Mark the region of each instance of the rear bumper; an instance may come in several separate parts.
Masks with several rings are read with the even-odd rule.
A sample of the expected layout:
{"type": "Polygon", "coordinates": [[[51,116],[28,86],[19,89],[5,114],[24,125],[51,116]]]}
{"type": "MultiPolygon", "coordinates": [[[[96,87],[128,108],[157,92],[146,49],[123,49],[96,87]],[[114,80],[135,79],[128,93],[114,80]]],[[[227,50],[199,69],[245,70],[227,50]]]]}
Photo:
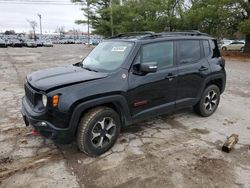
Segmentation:
{"type": "Polygon", "coordinates": [[[24,97],[22,100],[22,108],[21,110],[22,116],[26,126],[32,125],[31,126],[36,130],[43,136],[46,138],[47,138],[51,139],[57,143],[64,144],[66,144],[72,142],[74,138],[74,132],[69,128],[59,128],[54,125],[46,119],[46,114],[39,114],[33,111],[32,110],[28,105],[24,97]]]}

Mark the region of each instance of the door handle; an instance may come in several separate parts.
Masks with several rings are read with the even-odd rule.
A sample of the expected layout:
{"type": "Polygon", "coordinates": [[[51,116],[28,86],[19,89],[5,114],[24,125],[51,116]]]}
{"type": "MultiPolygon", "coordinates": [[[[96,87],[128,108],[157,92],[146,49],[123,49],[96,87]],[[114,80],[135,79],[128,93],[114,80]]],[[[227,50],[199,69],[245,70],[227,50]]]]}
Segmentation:
{"type": "Polygon", "coordinates": [[[204,66],[200,67],[199,70],[200,72],[208,70],[208,68],[204,66]]]}
{"type": "Polygon", "coordinates": [[[177,77],[177,75],[172,75],[174,74],[170,73],[166,76],[165,75],[165,79],[168,79],[170,81],[177,77]]]}

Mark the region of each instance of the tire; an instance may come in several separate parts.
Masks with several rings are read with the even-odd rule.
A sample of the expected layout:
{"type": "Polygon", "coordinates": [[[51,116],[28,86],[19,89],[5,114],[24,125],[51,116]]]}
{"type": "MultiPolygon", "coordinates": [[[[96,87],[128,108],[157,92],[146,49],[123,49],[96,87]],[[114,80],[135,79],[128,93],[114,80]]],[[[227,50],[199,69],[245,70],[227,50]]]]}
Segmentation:
{"type": "Polygon", "coordinates": [[[224,51],[227,51],[227,48],[226,47],[222,47],[223,52],[224,51]]]}
{"type": "Polygon", "coordinates": [[[220,89],[215,85],[209,85],[204,91],[199,102],[194,106],[194,111],[203,117],[207,117],[212,115],[216,110],[219,104],[220,100],[220,89]]]}
{"type": "Polygon", "coordinates": [[[77,143],[79,150],[90,156],[98,156],[104,153],[110,149],[115,143],[117,139],[120,132],[121,127],[121,123],[119,115],[112,109],[107,107],[99,107],[92,109],[85,114],[82,118],[79,124],[77,134],[77,143]]]}

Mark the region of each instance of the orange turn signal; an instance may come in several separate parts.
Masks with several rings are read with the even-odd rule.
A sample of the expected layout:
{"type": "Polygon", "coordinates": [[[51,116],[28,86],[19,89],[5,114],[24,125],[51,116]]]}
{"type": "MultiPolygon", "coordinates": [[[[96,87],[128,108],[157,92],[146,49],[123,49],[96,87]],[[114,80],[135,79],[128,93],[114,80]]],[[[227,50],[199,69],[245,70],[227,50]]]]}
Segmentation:
{"type": "Polygon", "coordinates": [[[52,103],[53,101],[53,107],[57,107],[59,103],[59,96],[58,95],[54,95],[53,98],[52,103]]]}

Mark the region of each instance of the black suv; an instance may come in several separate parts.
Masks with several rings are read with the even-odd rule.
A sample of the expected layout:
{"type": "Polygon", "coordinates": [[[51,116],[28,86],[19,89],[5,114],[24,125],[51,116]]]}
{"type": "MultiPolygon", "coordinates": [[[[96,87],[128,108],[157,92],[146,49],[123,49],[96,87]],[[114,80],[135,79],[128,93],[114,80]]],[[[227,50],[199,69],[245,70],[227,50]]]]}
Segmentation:
{"type": "Polygon", "coordinates": [[[61,143],[69,143],[76,137],[77,143],[80,150],[91,156],[100,155],[110,149],[116,141],[122,127],[129,125],[141,120],[193,105],[195,111],[202,116],[207,117],[214,113],[219,103],[221,94],[225,90],[226,75],[224,67],[226,63],[221,56],[215,39],[199,32],[181,32],[159,33],[145,32],[143,33],[134,33],[120,34],[102,42],[81,62],[67,66],[38,71],[27,76],[25,83],[25,96],[22,101],[22,112],[26,125],[30,124],[42,135],[61,143]]]}

